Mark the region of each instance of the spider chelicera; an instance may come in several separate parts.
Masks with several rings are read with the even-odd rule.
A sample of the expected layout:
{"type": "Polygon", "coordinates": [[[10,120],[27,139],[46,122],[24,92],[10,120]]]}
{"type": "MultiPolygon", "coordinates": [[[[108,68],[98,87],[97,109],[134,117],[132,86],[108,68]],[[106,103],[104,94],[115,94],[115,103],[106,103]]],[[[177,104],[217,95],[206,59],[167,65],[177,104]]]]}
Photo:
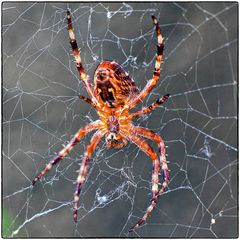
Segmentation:
{"type": "Polygon", "coordinates": [[[95,108],[100,119],[88,124],[84,127],[80,128],[68,144],[59,152],[57,156],[50,160],[46,166],[32,182],[33,185],[42,177],[57,163],[70,152],[71,149],[85,136],[92,131],[97,130],[92,137],[88,146],[87,146],[76,183],[76,188],[74,194],[74,221],[77,222],[77,213],[79,197],[85,178],[88,161],[97,146],[100,142],[101,138],[105,136],[106,142],[108,148],[123,148],[129,140],[135,144],[152,159],[153,168],[152,173],[152,198],[150,204],[142,218],[129,230],[135,231],[139,226],[145,222],[147,218],[153,210],[156,204],[157,199],[167,186],[169,182],[169,177],[168,168],[165,155],[165,146],[163,140],[159,135],[148,129],[138,126],[132,125],[132,119],[149,113],[155,109],[158,105],[162,104],[169,98],[169,94],[165,95],[154,102],[151,105],[133,113],[128,112],[142,101],[150,92],[156,84],[160,75],[160,67],[163,55],[164,44],[160,29],[156,18],[152,16],[153,22],[155,26],[158,41],[154,72],[152,78],[148,82],[142,91],[139,91],[134,81],[122,68],[119,64],[114,61],[105,61],[101,62],[95,71],[94,76],[94,87],[90,84],[90,79],[84,69],[73,30],[70,12],[67,11],[68,30],[72,49],[80,79],[82,79],[90,98],[79,96],[82,100],[84,100],[95,108]],[[152,148],[142,137],[149,139],[157,143],[160,154],[160,158],[152,148]],[[163,182],[159,191],[159,170],[160,166],[163,174],[163,182]]]}

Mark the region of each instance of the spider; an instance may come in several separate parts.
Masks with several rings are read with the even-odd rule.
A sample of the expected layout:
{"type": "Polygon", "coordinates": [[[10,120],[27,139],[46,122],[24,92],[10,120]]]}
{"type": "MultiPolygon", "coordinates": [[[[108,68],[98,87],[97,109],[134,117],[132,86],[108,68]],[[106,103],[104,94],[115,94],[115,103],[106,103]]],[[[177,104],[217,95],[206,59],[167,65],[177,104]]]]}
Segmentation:
{"type": "Polygon", "coordinates": [[[156,32],[157,38],[157,52],[155,62],[155,67],[153,75],[141,92],[135,84],[135,83],[117,62],[113,61],[104,61],[99,64],[94,73],[94,88],[90,82],[90,79],[83,66],[73,30],[70,11],[67,11],[67,17],[69,37],[79,76],[83,82],[90,98],[80,96],[78,97],[88,103],[95,108],[100,119],[90,123],[78,130],[78,131],[70,141],[45,167],[32,181],[33,186],[39,180],[56,164],[69,153],[72,149],[81,139],[92,131],[97,130],[92,137],[89,144],[86,149],[76,182],[76,186],[74,194],[74,207],[73,209],[74,221],[77,222],[77,214],[79,197],[85,178],[88,162],[92,154],[103,137],[105,136],[106,144],[108,148],[121,148],[125,146],[129,140],[135,144],[152,159],[153,168],[152,169],[152,199],[144,215],[129,231],[135,231],[138,227],[144,223],[155,207],[157,199],[166,188],[169,182],[169,177],[168,168],[165,155],[165,146],[161,137],[149,129],[133,125],[132,119],[152,112],[158,105],[162,104],[171,96],[167,94],[157,100],[147,107],[133,113],[128,112],[142,101],[150,92],[156,84],[160,75],[160,67],[163,55],[164,44],[159,25],[155,17],[152,17],[156,32]],[[157,143],[160,154],[160,158],[148,143],[142,137],[149,139],[157,143]],[[159,170],[160,166],[163,174],[163,182],[159,191],[159,170]]]}

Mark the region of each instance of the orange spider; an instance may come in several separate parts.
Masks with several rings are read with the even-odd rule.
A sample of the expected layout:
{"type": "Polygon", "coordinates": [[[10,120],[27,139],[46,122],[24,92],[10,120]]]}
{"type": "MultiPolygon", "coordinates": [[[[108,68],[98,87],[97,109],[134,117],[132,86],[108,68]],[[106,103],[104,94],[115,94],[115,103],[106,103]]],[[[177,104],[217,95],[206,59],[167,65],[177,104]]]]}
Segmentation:
{"type": "Polygon", "coordinates": [[[129,113],[129,110],[133,108],[145,98],[155,86],[160,76],[160,67],[162,59],[164,46],[162,35],[156,18],[152,16],[153,22],[155,26],[158,42],[156,59],[154,73],[152,79],[146,84],[145,88],[141,91],[136,87],[135,83],[123,69],[119,64],[113,61],[104,61],[100,63],[95,72],[94,77],[94,88],[92,87],[89,77],[85,71],[82,64],[80,55],[73,30],[70,12],[67,11],[68,28],[69,32],[70,42],[75,59],[80,78],[82,79],[90,98],[78,96],[83,100],[92,105],[96,110],[101,119],[88,124],[77,132],[68,144],[59,152],[57,156],[53,158],[32,182],[33,185],[51,169],[53,165],[57,163],[70,152],[71,149],[85,136],[93,130],[98,130],[91,139],[84,156],[76,183],[76,188],[74,194],[74,221],[77,222],[77,211],[80,192],[85,179],[88,161],[96,147],[100,142],[101,138],[105,136],[106,142],[108,148],[123,148],[129,140],[134,143],[152,159],[153,166],[152,177],[152,197],[151,202],[144,215],[129,231],[133,231],[146,221],[147,218],[153,210],[156,204],[157,199],[167,186],[169,182],[168,168],[165,155],[165,146],[161,137],[155,133],[145,128],[132,125],[132,119],[149,113],[155,109],[158,105],[162,104],[169,98],[169,94],[158,99],[148,107],[134,113],[129,113]],[[139,136],[142,136],[157,143],[160,151],[160,159],[147,142],[139,136]],[[159,177],[159,167],[161,166],[164,181],[161,186],[160,190],[158,189],[159,177]]]}

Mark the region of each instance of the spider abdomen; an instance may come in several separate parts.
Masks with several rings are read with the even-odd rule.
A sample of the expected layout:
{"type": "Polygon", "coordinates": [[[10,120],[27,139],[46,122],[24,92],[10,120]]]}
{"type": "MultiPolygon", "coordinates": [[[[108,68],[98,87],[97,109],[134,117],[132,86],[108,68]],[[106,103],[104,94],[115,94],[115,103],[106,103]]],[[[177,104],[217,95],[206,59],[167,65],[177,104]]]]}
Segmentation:
{"type": "Polygon", "coordinates": [[[114,107],[121,106],[125,105],[128,100],[139,93],[139,91],[135,84],[134,80],[129,77],[129,76],[123,69],[119,64],[114,61],[105,61],[100,63],[95,72],[94,77],[94,89],[95,93],[99,98],[98,100],[108,103],[108,107],[114,107]]]}

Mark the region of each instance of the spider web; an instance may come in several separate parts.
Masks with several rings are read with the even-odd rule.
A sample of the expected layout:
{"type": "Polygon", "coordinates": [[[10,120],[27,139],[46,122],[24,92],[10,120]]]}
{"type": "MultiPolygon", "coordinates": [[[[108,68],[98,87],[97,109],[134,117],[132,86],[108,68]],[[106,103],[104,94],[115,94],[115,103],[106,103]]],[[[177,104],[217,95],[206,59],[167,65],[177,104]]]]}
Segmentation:
{"type": "MultiPolygon", "coordinates": [[[[238,163],[237,126],[237,75],[238,31],[237,26],[238,6],[236,2],[160,3],[56,3],[4,2],[2,6],[2,48],[3,80],[2,101],[3,105],[2,126],[2,153],[3,159],[2,170],[2,207],[12,217],[7,228],[7,236],[18,237],[193,237],[238,237],[238,206],[237,185],[238,163]],[[114,60],[121,64],[135,80],[141,90],[153,73],[156,48],[156,37],[150,15],[154,14],[158,20],[165,38],[164,60],[159,84],[137,109],[150,104],[159,96],[170,93],[171,98],[151,114],[134,121],[134,124],[146,127],[161,135],[167,146],[167,157],[171,180],[168,189],[158,200],[156,208],[143,226],[136,232],[128,233],[129,228],[144,214],[151,197],[151,160],[133,144],[129,144],[121,150],[107,149],[104,140],[94,153],[89,165],[87,177],[79,199],[78,224],[73,223],[73,197],[74,185],[85,148],[90,139],[91,135],[83,139],[61,163],[56,166],[33,188],[30,182],[45,165],[71,138],[79,128],[98,118],[95,110],[86,103],[79,100],[78,95],[87,95],[82,83],[79,79],[70,47],[66,25],[66,8],[71,8],[74,29],[86,71],[92,77],[96,67],[102,60],[114,60]]],[[[155,144],[150,145],[157,150],[155,144]]]]}

